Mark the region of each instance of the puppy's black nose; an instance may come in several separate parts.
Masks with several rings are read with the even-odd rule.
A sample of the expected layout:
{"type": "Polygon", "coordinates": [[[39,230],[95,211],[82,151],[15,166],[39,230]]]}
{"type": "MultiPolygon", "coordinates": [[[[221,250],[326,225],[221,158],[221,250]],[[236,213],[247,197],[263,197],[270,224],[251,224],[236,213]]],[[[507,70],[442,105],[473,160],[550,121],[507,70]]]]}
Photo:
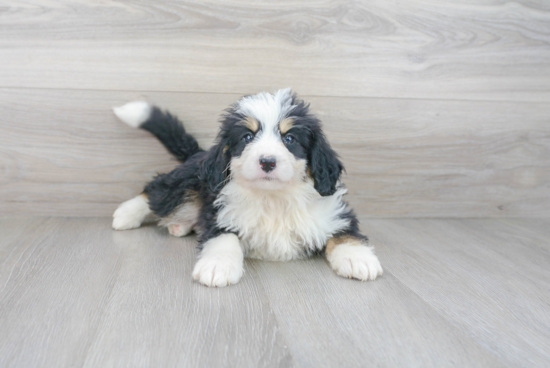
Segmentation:
{"type": "Polygon", "coordinates": [[[268,173],[273,170],[276,166],[276,161],[275,157],[271,156],[270,157],[260,158],[259,162],[261,167],[264,172],[268,173]]]}

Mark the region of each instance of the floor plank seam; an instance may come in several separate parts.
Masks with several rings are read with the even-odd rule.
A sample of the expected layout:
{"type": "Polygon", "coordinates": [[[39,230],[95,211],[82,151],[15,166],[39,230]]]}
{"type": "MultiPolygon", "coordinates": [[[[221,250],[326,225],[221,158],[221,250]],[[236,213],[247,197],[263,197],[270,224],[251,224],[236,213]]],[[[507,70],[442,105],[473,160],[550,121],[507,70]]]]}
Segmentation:
{"type": "Polygon", "coordinates": [[[256,266],[255,262],[248,262],[249,267],[253,268],[255,275],[255,280],[259,290],[262,294],[264,303],[266,303],[273,318],[277,329],[276,333],[283,339],[284,345],[288,350],[288,354],[291,358],[292,367],[300,367],[297,363],[293,354],[289,347],[290,346],[286,336],[282,332],[280,327],[280,323],[276,313],[275,313],[271,302],[266,291],[265,286],[262,280],[259,276],[259,272],[256,266]]]}
{"type": "Polygon", "coordinates": [[[102,305],[100,302],[101,308],[97,309],[102,311],[95,326],[93,333],[89,339],[89,341],[86,345],[84,353],[81,367],[84,367],[86,364],[90,350],[94,343],[98,335],[99,329],[103,321],[108,309],[107,307],[110,303],[114,289],[117,284],[121,274],[122,268],[125,262],[123,255],[119,255],[119,260],[121,261],[117,261],[117,271],[114,276],[110,287],[104,299],[105,303],[102,305]]]}
{"type": "MultiPolygon", "coordinates": [[[[476,99],[450,98],[446,99],[429,97],[411,97],[360,95],[327,95],[305,94],[300,94],[301,97],[305,99],[309,98],[364,99],[397,100],[446,102],[450,101],[474,103],[505,103],[534,104],[543,105],[547,102],[543,100],[526,100],[518,99],[514,100],[502,99],[476,99]]],[[[251,93],[260,91],[236,92],[200,91],[164,90],[142,89],[107,89],[85,88],[69,88],[47,87],[8,86],[0,85],[0,89],[27,90],[62,91],[102,92],[151,93],[166,93],[189,94],[220,95],[225,95],[229,96],[233,95],[239,97],[251,93]]]]}
{"type": "Polygon", "coordinates": [[[502,357],[496,354],[481,343],[476,337],[469,334],[462,334],[463,329],[458,325],[439,312],[435,306],[407,285],[400,279],[391,272],[391,268],[384,267],[384,275],[388,272],[392,275],[395,280],[405,288],[415,295],[427,305],[431,308],[432,313],[436,314],[444,320],[458,332],[462,335],[467,336],[474,344],[478,346],[496,359],[501,362],[503,366],[510,367],[502,358],[502,357]]]}

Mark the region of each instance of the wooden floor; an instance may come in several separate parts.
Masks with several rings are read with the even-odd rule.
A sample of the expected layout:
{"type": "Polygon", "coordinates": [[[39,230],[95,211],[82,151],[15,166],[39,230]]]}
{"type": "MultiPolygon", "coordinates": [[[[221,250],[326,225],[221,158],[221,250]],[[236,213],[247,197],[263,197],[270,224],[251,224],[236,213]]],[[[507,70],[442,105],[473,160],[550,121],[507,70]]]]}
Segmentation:
{"type": "Polygon", "coordinates": [[[136,230],[121,232],[111,231],[109,218],[3,217],[0,223],[0,367],[323,367],[550,367],[550,220],[494,219],[362,219],[363,227],[370,236],[385,269],[384,275],[376,282],[360,282],[336,277],[322,258],[284,263],[247,261],[245,275],[240,283],[223,289],[206,288],[192,281],[190,275],[196,254],[194,237],[178,239],[151,225],[136,230]]]}

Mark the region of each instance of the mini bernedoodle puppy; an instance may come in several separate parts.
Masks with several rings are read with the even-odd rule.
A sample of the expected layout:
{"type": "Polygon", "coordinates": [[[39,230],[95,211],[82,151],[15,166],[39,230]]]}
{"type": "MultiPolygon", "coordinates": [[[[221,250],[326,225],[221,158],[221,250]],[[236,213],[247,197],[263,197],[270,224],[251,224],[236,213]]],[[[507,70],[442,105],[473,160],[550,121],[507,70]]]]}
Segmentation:
{"type": "Polygon", "coordinates": [[[363,280],[373,280],[383,272],[380,262],[367,242],[367,237],[360,233],[356,216],[342,197],[347,191],[339,181],[343,166],[325,138],[319,120],[309,112],[309,106],[287,88],[273,94],[265,93],[244,97],[227,109],[221,120],[221,125],[215,145],[207,151],[200,148],[197,142],[174,116],[142,101],[135,101],[114,109],[115,115],[131,127],[144,129],[155,135],[182,164],[170,173],[157,175],[145,188],[142,194],[121,204],[114,213],[113,229],[120,230],[137,228],[151,212],[159,219],[159,225],[167,227],[170,234],[180,237],[194,231],[198,234],[200,255],[192,274],[194,279],[205,285],[220,287],[237,283],[243,275],[243,257],[248,257],[274,261],[286,261],[323,253],[338,276],[363,280]]]}

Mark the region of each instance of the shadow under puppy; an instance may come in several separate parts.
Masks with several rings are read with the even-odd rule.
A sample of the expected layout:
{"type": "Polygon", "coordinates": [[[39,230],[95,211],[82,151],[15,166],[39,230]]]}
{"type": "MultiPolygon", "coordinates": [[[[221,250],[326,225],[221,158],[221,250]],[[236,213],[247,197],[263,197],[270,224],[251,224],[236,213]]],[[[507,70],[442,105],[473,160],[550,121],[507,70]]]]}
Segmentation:
{"type": "Polygon", "coordinates": [[[367,242],[367,237],[360,233],[356,216],[342,197],[347,191],[339,181],[343,166],[325,138],[319,120],[309,112],[309,105],[300,100],[290,89],[282,89],[273,94],[265,93],[244,97],[228,108],[221,119],[221,127],[215,145],[208,151],[201,149],[195,139],[187,133],[177,118],[143,101],[131,102],[114,110],[117,117],[130,126],[144,129],[155,135],[182,164],[168,174],[160,174],[146,186],[142,194],[121,204],[114,213],[113,229],[120,230],[137,228],[152,211],[160,220],[158,225],[165,226],[173,236],[184,236],[194,230],[198,234],[200,255],[193,271],[193,277],[204,285],[221,287],[237,283],[243,275],[243,260],[244,256],[267,260],[286,261],[323,253],[338,275],[361,280],[373,280],[383,272],[380,262],[367,242]]]}

